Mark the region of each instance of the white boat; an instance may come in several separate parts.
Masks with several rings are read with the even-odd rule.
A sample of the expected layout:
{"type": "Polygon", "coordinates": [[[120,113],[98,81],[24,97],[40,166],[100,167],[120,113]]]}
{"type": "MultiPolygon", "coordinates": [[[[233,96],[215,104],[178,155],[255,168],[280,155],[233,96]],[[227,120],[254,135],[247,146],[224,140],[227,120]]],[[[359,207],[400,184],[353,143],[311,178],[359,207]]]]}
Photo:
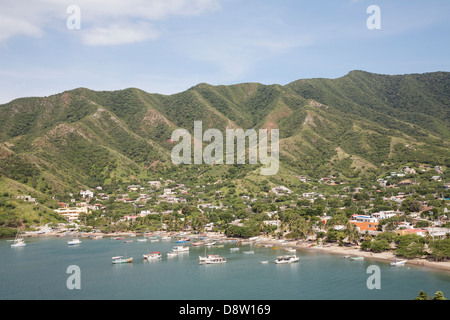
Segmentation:
{"type": "Polygon", "coordinates": [[[199,256],[199,264],[219,264],[226,263],[226,258],[222,257],[218,255],[208,255],[207,257],[203,257],[199,256]]]}
{"type": "Polygon", "coordinates": [[[285,249],[287,252],[294,253],[296,252],[296,249],[292,248],[287,248],[285,249]]]}
{"type": "Polygon", "coordinates": [[[145,242],[149,239],[145,238],[141,238],[136,240],[139,242],[145,242]]]}
{"type": "Polygon", "coordinates": [[[217,243],[215,242],[208,242],[203,245],[207,246],[213,246],[217,243]]]}
{"type": "Polygon", "coordinates": [[[13,244],[12,243],[11,247],[21,247],[26,246],[26,244],[24,240],[20,235],[20,230],[18,229],[16,236],[16,237],[13,244]]]}
{"type": "Polygon", "coordinates": [[[287,264],[294,263],[299,261],[299,258],[295,255],[284,255],[286,256],[281,256],[276,259],[275,262],[277,264],[287,264]]]}
{"type": "Polygon", "coordinates": [[[178,254],[175,252],[168,252],[167,255],[168,258],[177,256],[178,254]]]}
{"type": "Polygon", "coordinates": [[[360,260],[364,260],[364,257],[360,256],[353,257],[353,256],[348,259],[355,261],[360,260]]]}
{"type": "Polygon", "coordinates": [[[237,247],[233,248],[230,248],[231,253],[232,252],[241,250],[239,249],[241,248],[235,248],[237,247]]]}
{"type": "Polygon", "coordinates": [[[67,242],[69,246],[70,245],[76,245],[81,244],[81,241],[78,239],[74,239],[72,240],[67,242]]]}
{"type": "Polygon", "coordinates": [[[94,235],[96,236],[92,236],[91,239],[96,240],[101,239],[104,237],[101,235],[94,235]]]}
{"type": "Polygon", "coordinates": [[[408,261],[406,260],[394,260],[389,264],[392,266],[399,266],[406,265],[404,264],[408,261]]]}
{"type": "Polygon", "coordinates": [[[187,252],[189,251],[189,247],[187,246],[175,246],[172,251],[176,253],[187,252]]]}
{"type": "Polygon", "coordinates": [[[254,254],[254,251],[245,251],[242,253],[247,254],[254,254]]]}
{"type": "Polygon", "coordinates": [[[152,253],[146,254],[143,255],[144,259],[149,260],[155,259],[159,259],[163,256],[162,255],[160,251],[153,251],[152,253]]]}
{"type": "Polygon", "coordinates": [[[264,261],[258,261],[262,264],[268,264],[268,260],[262,260],[264,261]]]}

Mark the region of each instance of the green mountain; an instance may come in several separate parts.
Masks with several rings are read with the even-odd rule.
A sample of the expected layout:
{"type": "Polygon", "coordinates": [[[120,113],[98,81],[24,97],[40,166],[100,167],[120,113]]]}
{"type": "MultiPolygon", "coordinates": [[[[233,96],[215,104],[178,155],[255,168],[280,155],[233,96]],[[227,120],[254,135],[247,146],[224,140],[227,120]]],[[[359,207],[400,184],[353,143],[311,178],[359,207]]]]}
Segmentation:
{"type": "Polygon", "coordinates": [[[314,179],[334,174],[338,180],[345,181],[380,177],[385,171],[409,163],[421,163],[450,166],[450,72],[388,76],[352,70],[347,76],[336,79],[302,79],[284,86],[248,83],[226,86],[198,85],[178,94],[168,95],[152,94],[133,88],[117,91],[97,91],[81,88],[46,97],[20,98],[0,106],[0,177],[4,180],[13,181],[44,195],[67,199],[67,193],[100,185],[111,191],[122,183],[130,183],[162,177],[172,177],[199,182],[225,179],[244,189],[259,190],[267,184],[298,184],[297,175],[306,175],[314,179]],[[171,135],[176,128],[184,128],[192,132],[196,120],[203,121],[203,129],[216,128],[224,132],[226,128],[278,128],[280,133],[280,169],[276,176],[259,176],[258,165],[209,165],[175,166],[171,161],[171,151],[174,146],[171,135]]]}

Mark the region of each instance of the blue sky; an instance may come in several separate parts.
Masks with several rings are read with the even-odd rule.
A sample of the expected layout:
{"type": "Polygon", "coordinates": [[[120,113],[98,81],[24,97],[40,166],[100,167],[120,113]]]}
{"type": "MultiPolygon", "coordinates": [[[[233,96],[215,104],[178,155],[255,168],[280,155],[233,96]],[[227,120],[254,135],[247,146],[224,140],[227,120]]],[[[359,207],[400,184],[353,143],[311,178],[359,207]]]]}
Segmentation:
{"type": "Polygon", "coordinates": [[[314,1],[292,0],[107,0],[32,0],[26,1],[0,0],[0,104],[16,98],[28,96],[45,96],[80,87],[96,90],[114,90],[136,87],[152,93],[170,94],[183,91],[201,82],[217,85],[250,82],[286,84],[299,79],[320,77],[331,78],[340,77],[355,69],[384,74],[397,74],[450,71],[450,0],[419,1],[415,0],[318,0],[314,1]],[[366,12],[369,5],[377,5],[381,11],[381,30],[369,30],[365,22],[371,15],[366,12]],[[66,13],[69,5],[76,5],[80,10],[80,29],[68,29],[66,23],[72,12],[66,13]]]}

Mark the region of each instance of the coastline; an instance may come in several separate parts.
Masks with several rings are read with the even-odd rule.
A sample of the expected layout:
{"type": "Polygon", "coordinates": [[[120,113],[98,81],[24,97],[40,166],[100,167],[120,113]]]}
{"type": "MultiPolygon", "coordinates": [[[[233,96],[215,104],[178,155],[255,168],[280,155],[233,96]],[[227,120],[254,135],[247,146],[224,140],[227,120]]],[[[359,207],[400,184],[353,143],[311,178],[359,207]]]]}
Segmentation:
{"type": "MultiPolygon", "coordinates": [[[[391,251],[377,253],[361,250],[359,246],[346,247],[335,244],[317,245],[313,245],[305,243],[300,244],[296,241],[280,240],[272,238],[260,237],[254,240],[233,238],[229,238],[220,233],[208,232],[205,237],[216,240],[238,241],[251,243],[258,246],[288,248],[293,248],[300,251],[312,251],[343,256],[356,256],[365,258],[390,262],[394,260],[407,260],[406,265],[417,267],[419,268],[450,273],[450,261],[438,262],[418,258],[412,259],[399,258],[391,251]]],[[[25,232],[24,237],[60,237],[87,238],[95,236],[112,237],[137,237],[145,234],[137,234],[133,232],[126,232],[109,234],[101,233],[86,233],[70,232],[66,233],[54,232],[47,232],[43,234],[39,234],[35,232],[25,232]]],[[[151,236],[164,236],[181,235],[184,237],[199,237],[199,234],[195,234],[188,232],[179,232],[158,231],[147,233],[151,236]]]]}
{"type": "MultiPolygon", "coordinates": [[[[311,246],[293,243],[282,244],[282,247],[290,248],[294,248],[301,251],[313,251],[343,256],[362,257],[369,259],[391,262],[394,260],[405,260],[407,261],[405,265],[413,266],[421,268],[450,273],[450,261],[440,262],[431,261],[424,259],[417,258],[413,259],[409,259],[397,257],[394,253],[390,251],[377,253],[361,250],[359,246],[345,247],[334,244],[328,244],[324,246],[311,246]]],[[[270,241],[274,246],[277,242],[270,241]]]]}

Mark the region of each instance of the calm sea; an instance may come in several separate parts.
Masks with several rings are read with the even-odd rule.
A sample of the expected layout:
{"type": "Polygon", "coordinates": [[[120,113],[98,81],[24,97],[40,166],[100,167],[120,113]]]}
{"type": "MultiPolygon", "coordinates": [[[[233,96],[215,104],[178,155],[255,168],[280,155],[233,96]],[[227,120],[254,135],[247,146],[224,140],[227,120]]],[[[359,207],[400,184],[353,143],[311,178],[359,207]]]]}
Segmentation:
{"type": "Polygon", "coordinates": [[[190,247],[190,252],[168,259],[165,254],[176,245],[175,241],[139,242],[134,237],[132,243],[106,238],[98,240],[82,239],[81,245],[69,246],[66,242],[72,238],[29,238],[25,247],[11,248],[11,242],[4,240],[0,241],[0,299],[47,299],[156,300],[331,300],[413,300],[421,289],[431,296],[437,291],[441,291],[450,299],[450,274],[426,270],[413,266],[393,267],[388,263],[375,260],[351,261],[340,256],[307,251],[296,251],[301,262],[288,265],[278,265],[273,262],[277,256],[287,253],[283,250],[244,245],[236,252],[229,251],[235,244],[225,244],[223,248],[207,248],[206,253],[223,255],[228,263],[220,265],[198,265],[198,255],[205,255],[205,247],[190,247]],[[81,288],[69,290],[67,280],[72,274],[66,271],[71,264],[79,267],[81,288]],[[367,272],[371,265],[379,266],[380,289],[369,289],[366,282],[372,274],[367,272]],[[132,264],[112,265],[111,258],[119,255],[135,258],[132,264]],[[152,251],[162,251],[163,259],[156,261],[145,261],[142,255],[152,251]],[[260,264],[261,260],[268,260],[269,264],[260,264]],[[252,249],[255,254],[243,254],[252,249]]]}

